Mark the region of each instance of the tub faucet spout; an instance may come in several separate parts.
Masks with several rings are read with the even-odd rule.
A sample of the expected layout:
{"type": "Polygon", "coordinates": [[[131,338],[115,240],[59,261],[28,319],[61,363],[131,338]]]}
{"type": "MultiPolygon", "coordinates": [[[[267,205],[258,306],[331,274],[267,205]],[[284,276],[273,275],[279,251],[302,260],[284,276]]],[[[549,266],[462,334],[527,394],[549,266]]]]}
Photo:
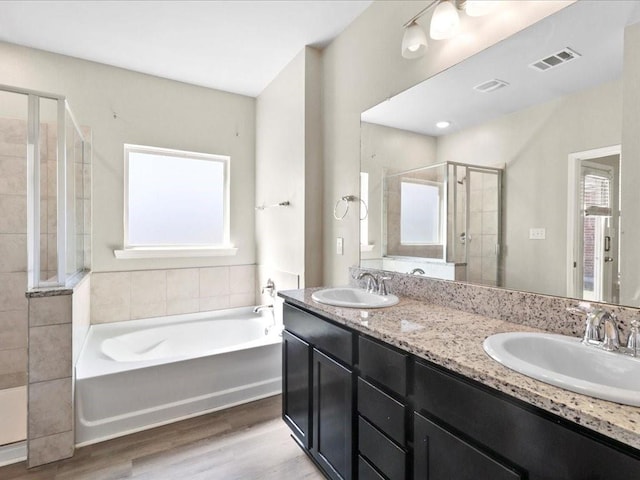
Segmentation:
{"type": "Polygon", "coordinates": [[[263,311],[264,310],[271,309],[272,313],[273,311],[273,304],[263,304],[265,305],[260,305],[253,308],[253,313],[259,313],[263,311]]]}

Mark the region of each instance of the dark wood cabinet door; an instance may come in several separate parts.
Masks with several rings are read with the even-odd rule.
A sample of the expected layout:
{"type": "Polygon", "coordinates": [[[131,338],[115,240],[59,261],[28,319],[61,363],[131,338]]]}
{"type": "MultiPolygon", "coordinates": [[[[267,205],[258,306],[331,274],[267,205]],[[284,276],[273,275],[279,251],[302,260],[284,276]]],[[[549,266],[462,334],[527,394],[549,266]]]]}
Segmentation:
{"type": "Polygon", "coordinates": [[[353,390],[352,371],[315,349],[313,349],[313,439],[311,453],[330,478],[337,480],[351,480],[353,475],[352,469],[353,459],[352,433],[353,429],[353,404],[352,400],[353,390]]]}
{"type": "Polygon", "coordinates": [[[515,471],[487,455],[446,430],[415,412],[414,417],[414,480],[514,480],[526,478],[515,471]]]}
{"type": "Polygon", "coordinates": [[[310,448],[311,429],[311,347],[306,342],[285,330],[283,334],[283,391],[282,400],[283,418],[294,434],[305,448],[310,448]]]}

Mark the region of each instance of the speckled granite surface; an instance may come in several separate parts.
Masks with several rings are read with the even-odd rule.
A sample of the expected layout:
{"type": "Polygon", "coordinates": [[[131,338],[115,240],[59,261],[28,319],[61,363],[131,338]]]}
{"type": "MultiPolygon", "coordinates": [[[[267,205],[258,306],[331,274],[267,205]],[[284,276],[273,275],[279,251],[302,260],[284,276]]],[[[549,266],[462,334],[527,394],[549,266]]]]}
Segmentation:
{"type": "MultiPolygon", "coordinates": [[[[418,275],[411,275],[393,272],[353,267],[349,270],[351,278],[364,271],[387,276],[391,293],[422,300],[438,305],[509,321],[560,334],[581,337],[584,331],[585,317],[568,313],[567,308],[576,306],[580,300],[511,290],[494,287],[436,279],[418,275]]],[[[630,322],[635,318],[640,318],[640,308],[592,302],[593,307],[605,309],[610,312],[616,314],[620,331],[626,340],[630,327],[630,322]]],[[[364,287],[366,282],[351,280],[354,286],[364,287]]]]}
{"type": "Polygon", "coordinates": [[[365,310],[334,307],[317,303],[310,298],[315,289],[278,292],[286,300],[381,340],[531,404],[640,450],[640,408],[622,405],[574,393],[533,379],[506,368],[489,357],[482,348],[482,343],[486,337],[496,333],[515,331],[545,331],[519,323],[514,323],[402,296],[399,304],[390,308],[365,310]]]}

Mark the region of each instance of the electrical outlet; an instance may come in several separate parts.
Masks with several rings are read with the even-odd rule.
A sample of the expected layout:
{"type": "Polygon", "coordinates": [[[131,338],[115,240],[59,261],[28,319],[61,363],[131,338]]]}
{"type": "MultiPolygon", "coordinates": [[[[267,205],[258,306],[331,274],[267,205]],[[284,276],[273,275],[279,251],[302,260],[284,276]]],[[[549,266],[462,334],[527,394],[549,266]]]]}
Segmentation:
{"type": "Polygon", "coordinates": [[[532,240],[545,240],[546,238],[546,228],[530,228],[529,233],[529,239],[532,240]]]}
{"type": "Polygon", "coordinates": [[[341,237],[337,237],[336,244],[336,254],[339,255],[343,255],[344,251],[344,239],[341,237]]]}

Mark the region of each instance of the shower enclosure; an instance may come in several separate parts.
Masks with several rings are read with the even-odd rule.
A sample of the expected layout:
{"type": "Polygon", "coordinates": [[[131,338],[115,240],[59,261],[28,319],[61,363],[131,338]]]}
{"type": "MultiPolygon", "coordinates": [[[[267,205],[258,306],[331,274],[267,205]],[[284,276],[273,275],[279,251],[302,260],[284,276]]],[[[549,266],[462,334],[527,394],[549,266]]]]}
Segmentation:
{"type": "Polygon", "coordinates": [[[28,316],[25,292],[35,289],[66,286],[83,271],[90,268],[91,172],[89,130],[78,125],[64,96],[0,85],[0,409],[3,413],[0,419],[0,447],[25,440],[26,427],[27,341],[28,316]]]}
{"type": "Polygon", "coordinates": [[[383,229],[382,268],[402,272],[422,271],[429,276],[488,285],[500,285],[501,201],[502,169],[477,166],[452,162],[446,162],[412,170],[396,173],[387,173],[383,180],[383,229]]]}

